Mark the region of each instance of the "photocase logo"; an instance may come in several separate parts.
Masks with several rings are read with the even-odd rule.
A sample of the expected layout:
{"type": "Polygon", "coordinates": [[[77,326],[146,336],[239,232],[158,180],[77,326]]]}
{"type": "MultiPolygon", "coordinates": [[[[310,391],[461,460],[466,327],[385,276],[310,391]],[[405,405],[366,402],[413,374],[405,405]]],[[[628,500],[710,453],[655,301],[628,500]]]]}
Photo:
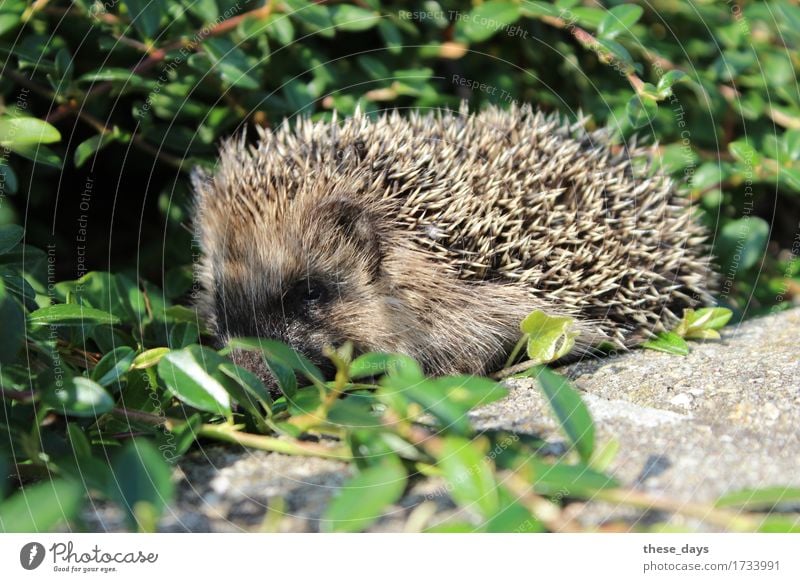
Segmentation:
{"type": "Polygon", "coordinates": [[[23,546],[20,552],[20,562],[23,568],[27,570],[33,570],[40,566],[45,557],[45,549],[43,545],[37,542],[30,542],[23,546]]]}

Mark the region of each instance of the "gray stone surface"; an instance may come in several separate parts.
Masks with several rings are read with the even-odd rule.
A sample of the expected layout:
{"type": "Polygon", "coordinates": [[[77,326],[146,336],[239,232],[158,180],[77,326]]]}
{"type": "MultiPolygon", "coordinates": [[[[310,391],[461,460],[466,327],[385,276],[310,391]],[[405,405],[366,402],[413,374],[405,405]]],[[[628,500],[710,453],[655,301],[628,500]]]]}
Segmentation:
{"type": "MultiPolygon", "coordinates": [[[[796,309],[726,329],[722,340],[691,344],[691,353],[684,357],[643,350],[605,359],[583,361],[562,370],[580,391],[595,420],[600,444],[614,437],[621,442],[619,452],[610,469],[622,482],[652,493],[668,495],[683,501],[709,502],[726,493],[744,488],[773,486],[800,486],[800,310],[796,309]]],[[[502,428],[559,439],[555,423],[550,419],[546,401],[531,380],[512,381],[510,397],[473,413],[476,425],[485,428],[502,428]]],[[[594,505],[583,515],[588,521],[596,523],[620,517],[615,507],[594,505]]]]}
{"type": "MultiPolygon", "coordinates": [[[[722,341],[693,343],[690,356],[683,357],[642,350],[610,358],[581,361],[562,370],[582,392],[597,425],[599,444],[614,438],[620,442],[619,452],[609,470],[625,484],[653,494],[665,494],[678,500],[708,502],[724,493],[743,488],[776,485],[800,486],[800,308],[726,329],[722,341]]],[[[346,464],[321,459],[292,457],[219,445],[193,453],[181,463],[178,501],[160,525],[163,531],[255,531],[274,528],[280,520],[280,531],[317,531],[326,502],[351,472],[346,464]],[[268,505],[281,520],[265,517],[268,505]]],[[[473,413],[473,420],[480,429],[498,428],[542,436],[556,446],[563,441],[538,388],[529,380],[510,381],[509,397],[473,413]]],[[[418,484],[374,530],[381,531],[413,530],[435,512],[434,520],[454,513],[442,483],[431,481],[418,484]]],[[[629,524],[653,518],[644,512],[597,503],[572,505],[575,518],[590,526],[622,520],[629,524]]],[[[86,518],[99,530],[119,530],[123,520],[112,508],[100,507],[86,518]]],[[[673,516],[672,523],[678,527],[697,527],[673,516]]]]}

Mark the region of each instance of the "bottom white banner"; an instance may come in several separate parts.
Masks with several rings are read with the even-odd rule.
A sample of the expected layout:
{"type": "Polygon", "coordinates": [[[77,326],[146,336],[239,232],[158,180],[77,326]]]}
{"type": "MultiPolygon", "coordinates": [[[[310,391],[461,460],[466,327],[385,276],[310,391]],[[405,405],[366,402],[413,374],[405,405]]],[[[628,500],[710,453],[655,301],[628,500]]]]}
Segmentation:
{"type": "Polygon", "coordinates": [[[465,534],[98,534],[0,534],[0,581],[87,579],[140,582],[144,579],[162,580],[188,575],[198,580],[267,580],[274,579],[342,581],[350,582],[411,579],[431,580],[440,576],[456,581],[521,579],[540,580],[545,576],[623,581],[630,580],[723,580],[800,581],[800,536],[789,534],[465,534]]]}

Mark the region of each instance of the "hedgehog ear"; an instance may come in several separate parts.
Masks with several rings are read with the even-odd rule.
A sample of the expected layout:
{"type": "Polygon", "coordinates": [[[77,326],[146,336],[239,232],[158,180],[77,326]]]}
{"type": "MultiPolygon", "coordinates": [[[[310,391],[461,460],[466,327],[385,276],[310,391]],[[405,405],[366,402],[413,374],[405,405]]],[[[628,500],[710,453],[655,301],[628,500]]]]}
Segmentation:
{"type": "Polygon", "coordinates": [[[334,222],[336,228],[349,240],[358,247],[361,252],[368,260],[374,277],[378,275],[382,260],[382,254],[376,217],[363,206],[350,199],[337,197],[326,201],[322,208],[322,216],[334,222]]]}

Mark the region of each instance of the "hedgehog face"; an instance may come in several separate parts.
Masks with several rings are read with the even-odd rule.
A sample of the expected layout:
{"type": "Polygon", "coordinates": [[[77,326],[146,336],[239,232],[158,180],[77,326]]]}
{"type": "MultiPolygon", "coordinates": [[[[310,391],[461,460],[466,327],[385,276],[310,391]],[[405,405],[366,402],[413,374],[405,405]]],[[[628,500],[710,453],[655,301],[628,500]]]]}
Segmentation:
{"type": "MultiPolygon", "coordinates": [[[[292,216],[270,225],[265,220],[241,217],[226,219],[224,229],[219,221],[221,216],[213,214],[213,223],[200,218],[201,239],[206,245],[206,293],[204,309],[219,343],[224,344],[232,337],[263,337],[285,342],[324,368],[328,362],[323,353],[325,346],[338,346],[349,340],[360,346],[366,330],[385,325],[380,300],[383,286],[381,246],[378,239],[378,227],[366,210],[350,199],[337,196],[315,201],[299,199],[285,211],[292,216]]],[[[233,353],[233,359],[269,381],[269,373],[253,354],[233,353]]]]}

